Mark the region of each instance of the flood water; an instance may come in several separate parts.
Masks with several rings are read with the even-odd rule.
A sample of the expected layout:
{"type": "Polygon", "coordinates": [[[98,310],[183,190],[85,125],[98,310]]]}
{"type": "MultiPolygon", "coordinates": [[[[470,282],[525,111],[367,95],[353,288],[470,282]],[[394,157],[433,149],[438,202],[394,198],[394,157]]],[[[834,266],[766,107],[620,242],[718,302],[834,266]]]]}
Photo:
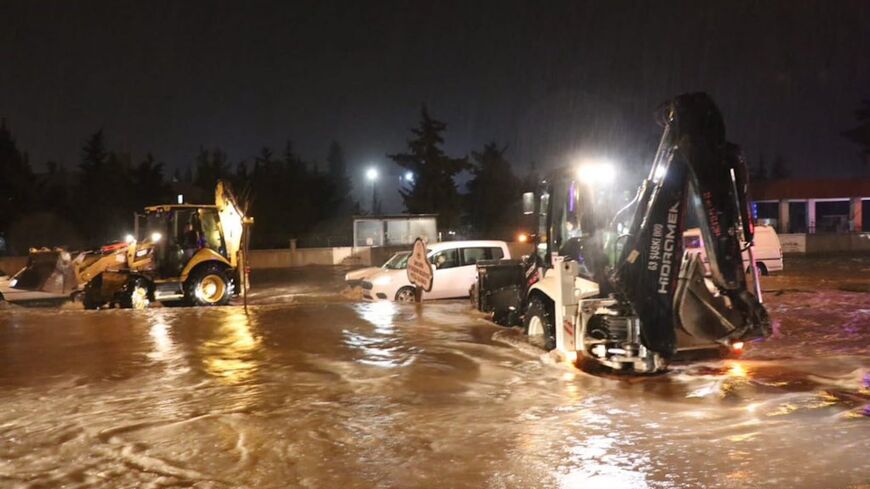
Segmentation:
{"type": "Polygon", "coordinates": [[[752,345],[742,359],[676,365],[665,375],[629,378],[583,372],[533,348],[517,331],[498,327],[471,312],[463,301],[416,306],[360,303],[341,293],[339,275],[325,268],[261,275],[247,314],[240,306],[209,309],[155,308],[146,311],[0,308],[0,487],[548,488],[795,487],[856,488],[870,485],[870,293],[836,288],[837,280],[818,291],[818,280],[775,278],[765,285],[777,332],[770,340],[752,345]]]}

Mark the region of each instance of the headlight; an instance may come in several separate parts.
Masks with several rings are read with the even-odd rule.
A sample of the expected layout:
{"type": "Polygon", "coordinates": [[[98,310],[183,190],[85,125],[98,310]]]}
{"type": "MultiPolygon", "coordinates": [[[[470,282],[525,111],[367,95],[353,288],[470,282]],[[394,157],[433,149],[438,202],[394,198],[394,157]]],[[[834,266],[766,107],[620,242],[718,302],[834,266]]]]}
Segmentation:
{"type": "Polygon", "coordinates": [[[154,243],[156,243],[160,241],[162,237],[161,233],[157,232],[153,232],[151,235],[151,241],[154,243]]]}
{"type": "Polygon", "coordinates": [[[124,241],[128,244],[131,244],[136,241],[135,240],[134,236],[131,234],[127,234],[125,237],[124,241]]]}
{"type": "Polygon", "coordinates": [[[390,283],[392,279],[389,275],[385,275],[377,278],[372,281],[374,285],[386,285],[390,283]]]}

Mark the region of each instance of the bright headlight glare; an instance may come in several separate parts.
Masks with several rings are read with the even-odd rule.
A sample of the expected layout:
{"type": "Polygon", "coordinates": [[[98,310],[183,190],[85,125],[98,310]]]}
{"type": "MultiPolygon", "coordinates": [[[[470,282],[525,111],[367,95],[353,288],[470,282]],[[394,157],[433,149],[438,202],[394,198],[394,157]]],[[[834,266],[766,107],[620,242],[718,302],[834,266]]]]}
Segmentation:
{"type": "Polygon", "coordinates": [[[160,241],[162,237],[162,234],[158,232],[155,232],[151,234],[151,241],[155,243],[160,241]]]}
{"type": "Polygon", "coordinates": [[[392,279],[389,275],[385,275],[374,279],[372,282],[376,285],[386,285],[390,283],[392,279]]]}
{"type": "Polygon", "coordinates": [[[124,239],[125,242],[129,244],[131,244],[136,241],[135,240],[134,236],[131,234],[127,234],[124,239]]]}
{"type": "Polygon", "coordinates": [[[614,165],[607,161],[591,161],[582,163],[577,172],[578,177],[583,182],[592,185],[608,185],[613,183],[616,178],[616,170],[614,165]]]}

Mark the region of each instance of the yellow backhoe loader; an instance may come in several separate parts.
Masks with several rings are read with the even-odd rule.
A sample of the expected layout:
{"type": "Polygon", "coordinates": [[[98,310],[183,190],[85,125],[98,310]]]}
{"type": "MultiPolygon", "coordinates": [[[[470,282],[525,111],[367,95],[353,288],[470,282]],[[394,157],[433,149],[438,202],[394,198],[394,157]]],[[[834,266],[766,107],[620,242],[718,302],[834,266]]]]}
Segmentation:
{"type": "Polygon", "coordinates": [[[247,288],[247,241],[253,219],[245,216],[229,188],[222,182],[218,182],[215,193],[215,205],[170,204],[145,207],[144,227],[136,226],[138,236],[130,235],[124,242],[105,246],[97,250],[74,254],[58,249],[31,250],[29,264],[10,280],[11,288],[65,295],[81,303],[88,309],[117,306],[125,308],[143,308],[154,302],[182,301],[190,305],[211,306],[228,304],[232,295],[237,295],[247,288]]]}

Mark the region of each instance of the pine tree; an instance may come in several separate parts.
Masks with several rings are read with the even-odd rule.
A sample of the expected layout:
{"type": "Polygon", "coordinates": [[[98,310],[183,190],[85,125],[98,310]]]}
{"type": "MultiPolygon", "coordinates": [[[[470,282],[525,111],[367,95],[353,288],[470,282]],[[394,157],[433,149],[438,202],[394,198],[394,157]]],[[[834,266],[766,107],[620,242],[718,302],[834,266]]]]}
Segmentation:
{"type": "Polygon", "coordinates": [[[473,177],[467,185],[469,193],[466,197],[471,224],[474,231],[482,236],[492,236],[496,235],[509,236],[511,232],[510,225],[515,219],[513,214],[516,210],[514,204],[518,203],[520,198],[520,183],[513,173],[510,163],[505,159],[506,148],[500,148],[492,142],[485,145],[481,152],[472,152],[473,164],[472,170],[473,177]]]}
{"type": "Polygon", "coordinates": [[[137,210],[149,205],[167,201],[169,197],[169,189],[164,179],[163,172],[164,163],[157,162],[153,155],[149,152],[143,160],[135,166],[132,172],[132,194],[134,197],[133,207],[137,210]]]}
{"type": "Polygon", "coordinates": [[[231,176],[230,166],[225,152],[218,148],[209,151],[201,146],[195,162],[195,172],[194,183],[203,191],[208,195],[214,191],[217,181],[231,176]]]}
{"type": "Polygon", "coordinates": [[[781,156],[777,156],[774,161],[770,174],[770,178],[774,180],[780,180],[785,179],[789,177],[789,170],[784,158],[781,156]]]}
{"type": "Polygon", "coordinates": [[[330,146],[327,157],[327,174],[330,185],[334,203],[335,205],[331,214],[334,216],[343,215],[350,212],[352,205],[351,194],[352,188],[350,179],[347,174],[347,167],[342,147],[337,142],[333,141],[330,146]]]}
{"type": "Polygon", "coordinates": [[[862,106],[854,112],[855,117],[860,124],[856,127],[843,132],[842,135],[852,142],[861,146],[861,155],[866,166],[870,167],[870,99],[862,101],[862,106]]]}
{"type": "Polygon", "coordinates": [[[7,126],[5,118],[0,121],[0,232],[7,230],[13,221],[28,211],[34,200],[34,175],[26,157],[18,148],[15,140],[7,126]]]}
{"type": "Polygon", "coordinates": [[[418,128],[412,129],[413,138],[408,141],[408,152],[388,155],[396,164],[414,173],[414,180],[409,189],[399,190],[406,209],[409,213],[437,213],[439,226],[443,229],[455,227],[459,222],[461,203],[454,176],[470,167],[466,158],[452,158],[444,154],[442,147],[444,142],[442,134],[446,129],[446,124],[431,117],[424,105],[421,110],[421,119],[418,128]]]}
{"type": "Polygon", "coordinates": [[[750,173],[750,177],[752,181],[762,181],[767,180],[768,174],[766,166],[766,162],[763,154],[759,156],[758,163],[751,169],[750,173]]]}

